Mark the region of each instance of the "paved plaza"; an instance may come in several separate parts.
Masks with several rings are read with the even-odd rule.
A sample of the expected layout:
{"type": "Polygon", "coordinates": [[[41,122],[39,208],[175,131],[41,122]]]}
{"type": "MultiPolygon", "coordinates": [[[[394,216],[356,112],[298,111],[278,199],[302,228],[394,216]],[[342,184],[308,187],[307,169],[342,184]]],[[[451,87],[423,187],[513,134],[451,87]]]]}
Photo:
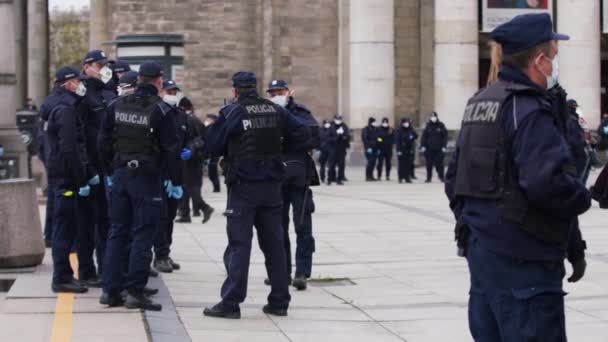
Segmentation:
{"type": "MultiPolygon", "coordinates": [[[[226,244],[225,219],[221,214],[225,206],[226,193],[212,194],[205,183],[205,198],[217,210],[209,223],[176,224],[172,256],[183,268],[150,283],[162,290],[157,299],[165,305],[162,313],[143,313],[122,308],[107,309],[97,304],[100,290],[95,289],[72,300],[59,297],[50,291],[50,249],[42,266],[22,273],[0,273],[0,279],[17,279],[8,293],[0,293],[0,342],[63,341],[71,336],[71,341],[248,341],[333,341],[401,341],[416,342],[439,341],[471,341],[467,324],[468,275],[465,260],[457,257],[453,237],[453,220],[441,183],[405,185],[392,182],[364,183],[362,168],[350,168],[347,175],[350,179],[347,186],[315,187],[316,213],[313,217],[317,251],[314,256],[313,281],[306,292],[293,291],[288,318],[267,317],[261,310],[269,290],[262,282],[266,276],[262,256],[255,239],[250,272],[248,298],[242,306],[242,319],[237,321],[202,317],[203,307],[217,302],[225,274],[222,257],[226,244]]],[[[588,273],[581,283],[565,285],[569,294],[566,298],[569,339],[578,342],[608,342],[608,228],[605,223],[608,213],[595,207],[581,218],[581,226],[588,245],[588,273]]],[[[420,168],[418,179],[423,178],[420,168]]]]}

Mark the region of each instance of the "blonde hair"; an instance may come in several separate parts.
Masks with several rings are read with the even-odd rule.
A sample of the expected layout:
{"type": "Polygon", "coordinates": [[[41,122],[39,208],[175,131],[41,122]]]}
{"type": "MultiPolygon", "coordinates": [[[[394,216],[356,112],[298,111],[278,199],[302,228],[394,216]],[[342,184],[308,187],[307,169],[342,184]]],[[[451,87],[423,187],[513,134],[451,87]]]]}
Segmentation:
{"type": "Polygon", "coordinates": [[[494,84],[498,79],[498,73],[503,60],[502,48],[500,44],[494,41],[490,41],[491,59],[491,63],[488,76],[487,82],[487,86],[494,84]]]}

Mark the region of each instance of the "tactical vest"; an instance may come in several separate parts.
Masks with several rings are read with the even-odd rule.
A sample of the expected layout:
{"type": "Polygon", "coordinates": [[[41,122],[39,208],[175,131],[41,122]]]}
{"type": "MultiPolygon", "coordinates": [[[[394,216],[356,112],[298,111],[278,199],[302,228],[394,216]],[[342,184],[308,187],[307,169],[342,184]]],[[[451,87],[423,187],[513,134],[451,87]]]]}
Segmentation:
{"type": "Polygon", "coordinates": [[[283,138],[282,128],[283,124],[283,119],[280,113],[276,109],[274,104],[267,100],[258,97],[248,98],[240,99],[238,104],[246,113],[241,120],[243,130],[242,134],[231,139],[228,148],[228,159],[231,163],[236,161],[248,159],[251,160],[263,160],[275,158],[280,156],[282,150],[283,138]]]}
{"type": "Polygon", "coordinates": [[[495,200],[502,218],[515,224],[534,237],[548,243],[563,246],[568,240],[570,222],[557,219],[549,213],[543,213],[530,206],[526,197],[518,183],[517,171],[513,165],[510,151],[506,143],[501,124],[503,115],[516,115],[517,108],[516,103],[517,95],[540,96],[539,108],[545,107],[551,111],[551,104],[546,95],[531,87],[499,80],[497,83],[481,91],[468,101],[463,117],[459,140],[458,160],[454,194],[458,196],[491,200],[495,200]],[[514,95],[513,113],[504,113],[503,108],[504,102],[514,95]]]}
{"type": "Polygon", "coordinates": [[[138,96],[130,95],[117,100],[114,106],[115,118],[113,137],[114,150],[117,157],[122,160],[134,159],[156,161],[160,152],[158,138],[152,127],[151,122],[152,117],[158,103],[163,100],[157,96],[138,96]]]}

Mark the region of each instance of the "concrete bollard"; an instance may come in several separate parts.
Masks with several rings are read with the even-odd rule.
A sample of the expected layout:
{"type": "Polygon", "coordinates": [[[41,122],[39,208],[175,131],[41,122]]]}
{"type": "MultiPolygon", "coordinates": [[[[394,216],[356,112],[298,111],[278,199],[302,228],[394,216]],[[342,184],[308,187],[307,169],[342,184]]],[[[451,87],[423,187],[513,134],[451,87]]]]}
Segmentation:
{"type": "Polygon", "coordinates": [[[0,182],[0,268],[32,267],[41,264],[45,253],[35,183],[30,179],[11,179],[0,182]]]}

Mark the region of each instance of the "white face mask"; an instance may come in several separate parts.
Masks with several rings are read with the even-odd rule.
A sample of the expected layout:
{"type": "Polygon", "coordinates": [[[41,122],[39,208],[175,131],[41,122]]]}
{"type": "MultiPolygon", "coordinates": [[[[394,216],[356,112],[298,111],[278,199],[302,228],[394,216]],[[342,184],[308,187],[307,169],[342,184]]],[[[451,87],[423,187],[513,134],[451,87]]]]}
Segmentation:
{"type": "Polygon", "coordinates": [[[552,71],[551,75],[545,75],[543,71],[539,69],[543,74],[546,77],[547,89],[551,89],[552,88],[558,83],[559,73],[559,69],[558,56],[556,55],[553,59],[549,59],[549,58],[545,56],[545,58],[552,62],[552,71]]]}
{"type": "Polygon", "coordinates": [[[173,95],[165,94],[163,97],[163,101],[170,105],[174,106],[177,105],[178,101],[178,99],[177,95],[173,95]]]}
{"type": "Polygon", "coordinates": [[[342,120],[334,120],[335,124],[337,125],[341,125],[342,124],[342,120]]]}
{"type": "Polygon", "coordinates": [[[275,95],[277,96],[273,96],[270,100],[274,103],[282,107],[286,107],[288,100],[288,99],[287,95],[275,95]]]}
{"type": "Polygon", "coordinates": [[[80,82],[78,86],[74,92],[75,92],[75,94],[81,97],[84,97],[87,91],[87,89],[85,85],[81,82],[80,82]]]}
{"type": "Polygon", "coordinates": [[[205,123],[203,123],[205,127],[207,127],[211,125],[211,122],[207,120],[205,121],[203,122],[205,123]]]}
{"type": "Polygon", "coordinates": [[[324,127],[327,129],[331,127],[331,124],[330,123],[326,123],[325,125],[324,123],[324,127]]]}
{"type": "Polygon", "coordinates": [[[118,96],[122,96],[127,95],[133,93],[134,89],[135,88],[129,87],[119,87],[117,88],[118,94],[118,96]]]}
{"type": "Polygon", "coordinates": [[[389,126],[388,123],[382,123],[382,127],[387,128],[389,126]]]}
{"type": "Polygon", "coordinates": [[[111,69],[107,66],[105,66],[99,70],[98,73],[99,73],[101,77],[101,81],[105,84],[107,84],[112,78],[113,73],[111,69]]]}
{"type": "Polygon", "coordinates": [[[434,116],[430,118],[430,121],[434,123],[437,122],[437,117],[434,116]]]}
{"type": "Polygon", "coordinates": [[[409,128],[410,126],[411,125],[407,122],[406,122],[401,125],[405,128],[409,128]]]}

